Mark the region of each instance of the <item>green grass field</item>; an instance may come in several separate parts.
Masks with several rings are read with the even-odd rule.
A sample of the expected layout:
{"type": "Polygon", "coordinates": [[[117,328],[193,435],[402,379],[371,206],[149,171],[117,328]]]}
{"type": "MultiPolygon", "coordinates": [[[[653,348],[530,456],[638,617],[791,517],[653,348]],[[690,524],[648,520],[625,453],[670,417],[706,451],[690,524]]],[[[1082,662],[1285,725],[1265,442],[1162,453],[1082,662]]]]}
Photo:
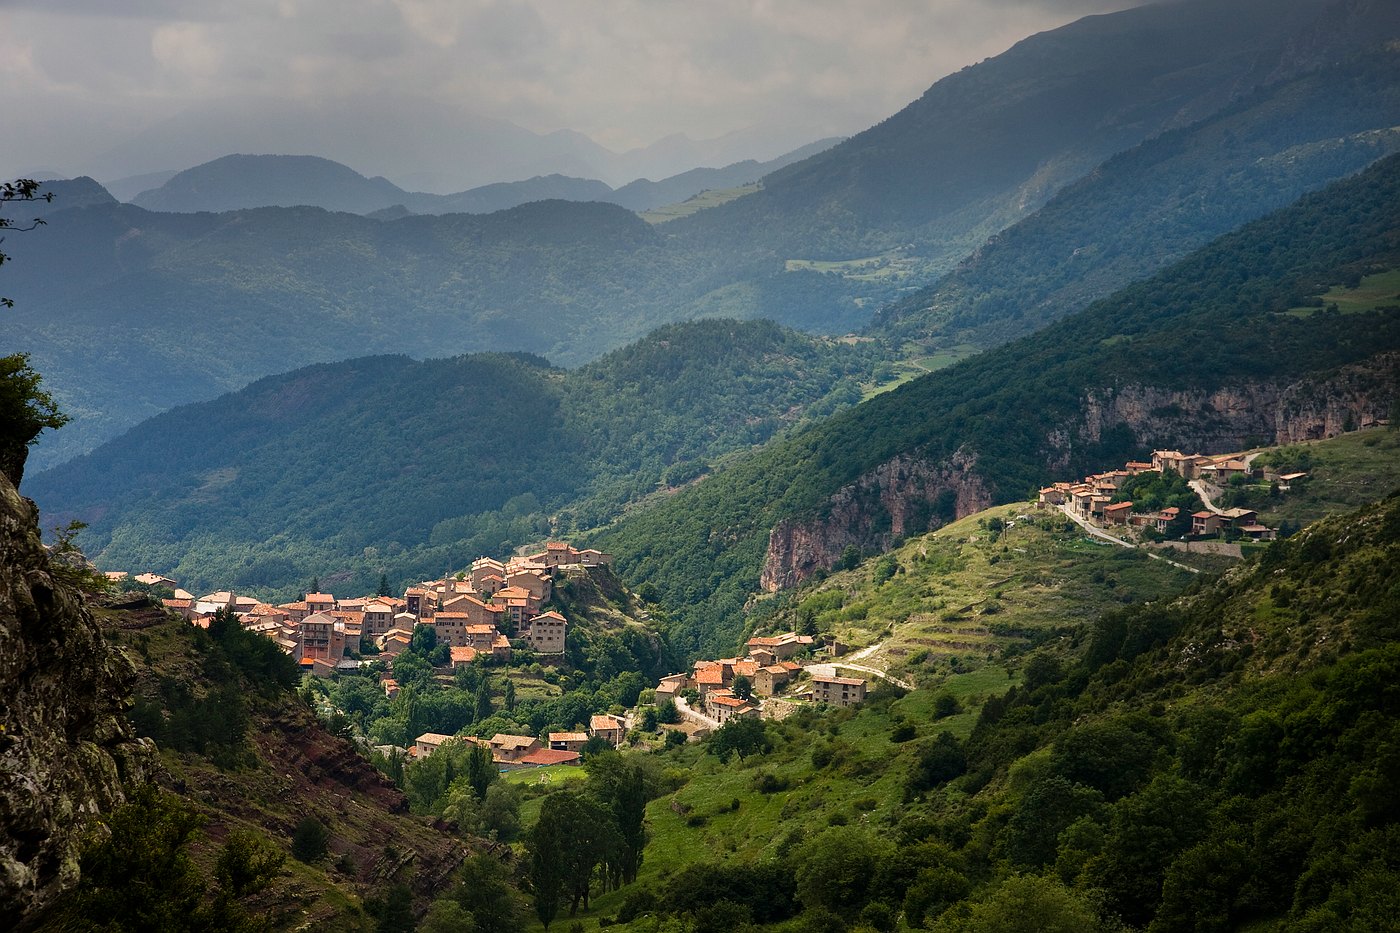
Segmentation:
{"type": "Polygon", "coordinates": [[[903,255],[898,249],[879,255],[840,260],[785,259],[785,272],[811,271],[828,274],[836,274],[853,281],[872,282],[892,281],[906,278],[915,272],[920,260],[903,255]]]}
{"type": "Polygon", "coordinates": [[[659,224],[693,214],[699,211],[726,203],[755,192],[761,189],[761,185],[757,182],[735,188],[704,191],[680,203],[662,206],[639,214],[642,219],[652,224],[659,224]]]}
{"type": "Polygon", "coordinates": [[[929,373],[942,369],[977,353],[980,349],[970,344],[961,344],[937,350],[932,353],[906,359],[895,364],[895,377],[879,382],[863,384],[862,389],[862,402],[929,373]]]}
{"type": "Polygon", "coordinates": [[[1392,428],[1353,432],[1328,440],[1296,445],[1293,449],[1305,453],[1307,459],[1299,469],[1308,469],[1309,476],[1276,497],[1271,497],[1267,486],[1254,489],[1248,507],[1258,509],[1264,522],[1272,526],[1287,521],[1300,526],[1329,515],[1357,508],[1400,488],[1400,432],[1392,428]]]}
{"type": "Polygon", "coordinates": [[[880,649],[860,662],[907,677],[920,684],[938,684],[951,673],[977,668],[1009,646],[1027,644],[1054,631],[1086,624],[1106,610],[1175,593],[1186,585],[1192,575],[1143,554],[1090,539],[1058,513],[1043,513],[1024,503],[997,507],[908,542],[885,557],[867,561],[855,570],[837,573],[797,594],[771,627],[791,626],[810,612],[819,627],[856,648],[884,641],[880,649]],[[993,530],[998,522],[1010,524],[1003,532],[993,530]]]}
{"type": "Polygon", "coordinates": [[[1287,313],[1297,316],[1306,316],[1321,312],[1324,308],[1335,304],[1338,311],[1345,314],[1376,310],[1385,307],[1400,307],[1400,269],[1364,277],[1355,289],[1336,285],[1321,296],[1322,305],[1318,307],[1301,307],[1290,309],[1287,313]]]}

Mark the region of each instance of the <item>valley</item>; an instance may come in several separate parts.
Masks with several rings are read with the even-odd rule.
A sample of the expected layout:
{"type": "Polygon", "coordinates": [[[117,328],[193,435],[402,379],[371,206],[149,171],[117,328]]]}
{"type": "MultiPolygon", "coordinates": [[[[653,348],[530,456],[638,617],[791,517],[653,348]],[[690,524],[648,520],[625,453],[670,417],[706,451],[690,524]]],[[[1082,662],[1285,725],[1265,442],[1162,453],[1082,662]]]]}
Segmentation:
{"type": "MultiPolygon", "coordinates": [[[[91,68],[111,67],[131,37],[199,111],[157,122],[155,84],[130,73],[107,83],[148,90],[125,154],[72,152],[76,164],[111,164],[164,139],[172,156],[111,184],[47,173],[0,189],[0,846],[0,912],[19,933],[338,931],[342,933],[1004,933],[1252,933],[1388,929],[1400,909],[1400,812],[1391,793],[1400,725],[1400,6],[1375,0],[1172,0],[1078,18],[1038,9],[1047,27],[980,61],[935,66],[1009,11],[948,6],[946,36],[913,35],[921,11],[719,7],[574,18],[561,7],[346,9],[332,37],[305,6],[280,9],[278,41],[252,55],[241,11],[177,23],[175,2],[115,18],[67,9],[76,48],[97,28],[112,37],[91,68]],[[334,135],[340,109],[316,85],[403,74],[406,50],[456,104],[377,114],[367,95],[362,148],[334,135]],[[262,121],[298,114],[313,154],[247,154],[209,89],[268,74],[287,85],[262,121]],[[873,98],[840,63],[855,54],[907,82],[849,133],[873,98]],[[375,176],[368,155],[443,167],[465,183],[375,176]],[[564,90],[609,149],[547,116],[564,90]],[[703,103],[735,109],[646,145],[703,103]],[[715,130],[764,105],[759,124],[718,137],[715,130]],[[612,82],[578,70],[604,50],[612,82]]],[[[16,89],[54,66],[50,48],[11,64],[16,89]]]]}

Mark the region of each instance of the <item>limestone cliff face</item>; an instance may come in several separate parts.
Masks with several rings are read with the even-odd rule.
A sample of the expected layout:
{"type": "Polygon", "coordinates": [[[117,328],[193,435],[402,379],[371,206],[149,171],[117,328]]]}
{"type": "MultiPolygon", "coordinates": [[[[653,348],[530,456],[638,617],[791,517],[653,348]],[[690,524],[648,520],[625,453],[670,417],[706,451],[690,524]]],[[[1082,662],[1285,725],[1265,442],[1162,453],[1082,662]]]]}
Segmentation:
{"type": "Polygon", "coordinates": [[[961,451],[941,463],[933,463],[914,455],[899,455],[834,493],[820,517],[806,521],[783,520],[771,532],[760,583],[769,592],[799,584],[819,568],[832,568],[848,545],[866,550],[887,548],[894,539],[932,530],[948,522],[984,509],[992,503],[990,491],[975,471],[976,457],[961,451]]]}
{"type": "Polygon", "coordinates": [[[126,784],[146,780],[155,760],[151,743],[134,737],[122,713],[135,675],[129,660],[105,643],[94,619],[79,595],[57,578],[40,538],[35,507],[0,475],[0,916],[19,925],[77,878],[77,852],[86,817],[123,803],[126,784]]]}
{"type": "MultiPolygon", "coordinates": [[[[1077,449],[1097,444],[1107,433],[1127,428],[1140,452],[1166,446],[1188,452],[1227,452],[1251,446],[1282,444],[1330,437],[1387,416],[1400,394],[1400,354],[1388,353],[1331,373],[1291,383],[1233,382],[1226,379],[1212,389],[1172,389],[1149,385],[1125,385],[1099,388],[1085,393],[1078,412],[1047,433],[1038,448],[1045,481],[1070,478],[1077,449]]],[[[996,492],[979,472],[975,453],[962,449],[950,458],[932,462],[915,452],[900,454],[835,493],[817,517],[783,521],[771,530],[760,583],[769,592],[799,584],[819,568],[832,568],[848,544],[867,551],[885,549],[893,538],[925,532],[991,505],[996,492]]],[[[1109,469],[1117,463],[1079,464],[1089,469],[1109,469]]]]}
{"type": "Polygon", "coordinates": [[[1086,393],[1078,429],[1059,436],[1059,446],[1065,455],[1074,438],[1086,443],[1096,442],[1106,432],[1121,425],[1129,428],[1142,446],[1168,445],[1187,453],[1228,451],[1248,446],[1285,444],[1331,437],[1386,416],[1400,391],[1400,354],[1383,354],[1320,378],[1313,377],[1290,384],[1255,382],[1227,384],[1211,390],[1169,390],[1151,386],[1131,385],[1086,393]]]}

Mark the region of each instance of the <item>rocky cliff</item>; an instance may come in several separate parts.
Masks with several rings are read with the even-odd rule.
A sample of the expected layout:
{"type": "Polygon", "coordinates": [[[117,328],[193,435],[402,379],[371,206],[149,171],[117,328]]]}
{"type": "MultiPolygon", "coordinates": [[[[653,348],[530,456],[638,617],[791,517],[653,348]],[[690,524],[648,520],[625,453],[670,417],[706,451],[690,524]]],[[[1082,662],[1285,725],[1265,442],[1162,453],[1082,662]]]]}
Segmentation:
{"type": "Polygon", "coordinates": [[[81,595],[64,582],[64,567],[52,561],[41,543],[35,506],[20,496],[7,477],[0,476],[0,917],[19,926],[78,878],[77,854],[87,818],[123,803],[127,786],[148,780],[155,760],[151,742],[135,738],[124,715],[135,674],[129,659],[106,643],[81,595]]]}
{"type": "Polygon", "coordinates": [[[848,545],[865,550],[885,550],[896,539],[933,530],[949,522],[984,509],[992,503],[990,490],[976,473],[976,457],[962,450],[943,462],[933,463],[914,455],[899,455],[834,493],[818,516],[808,520],[783,520],[771,531],[760,583],[767,593],[799,584],[819,568],[832,568],[848,545]]]}
{"type": "MultiPolygon", "coordinates": [[[[1387,353],[1337,371],[1290,383],[1226,382],[1214,388],[1184,389],[1135,384],[1096,388],[1082,395],[1078,417],[1048,431],[1038,449],[1043,452],[1044,482],[1068,478],[1082,448],[1098,447],[1107,435],[1127,429],[1140,454],[1161,446],[1206,453],[1327,438],[1387,416],[1400,396],[1400,354],[1387,353]]],[[[834,493],[815,517],[782,520],[771,532],[759,583],[767,593],[797,585],[819,569],[831,569],[850,544],[867,552],[887,549],[895,539],[928,531],[1018,494],[1023,490],[997,490],[979,473],[976,453],[962,448],[950,458],[929,461],[916,453],[899,455],[834,493]]],[[[1108,469],[1116,463],[1087,464],[1088,469],[1108,469]]]]}

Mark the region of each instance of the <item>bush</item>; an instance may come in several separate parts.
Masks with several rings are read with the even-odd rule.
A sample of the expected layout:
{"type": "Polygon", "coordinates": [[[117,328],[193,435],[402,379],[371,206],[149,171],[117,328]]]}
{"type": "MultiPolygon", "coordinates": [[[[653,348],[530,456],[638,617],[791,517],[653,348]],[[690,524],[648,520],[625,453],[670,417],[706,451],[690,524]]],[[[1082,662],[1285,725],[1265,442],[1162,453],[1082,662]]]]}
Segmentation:
{"type": "Polygon", "coordinates": [[[311,815],[301,820],[293,834],[291,848],[293,857],[304,863],[312,863],[325,857],[328,851],[329,832],[325,825],[311,815]]]}

